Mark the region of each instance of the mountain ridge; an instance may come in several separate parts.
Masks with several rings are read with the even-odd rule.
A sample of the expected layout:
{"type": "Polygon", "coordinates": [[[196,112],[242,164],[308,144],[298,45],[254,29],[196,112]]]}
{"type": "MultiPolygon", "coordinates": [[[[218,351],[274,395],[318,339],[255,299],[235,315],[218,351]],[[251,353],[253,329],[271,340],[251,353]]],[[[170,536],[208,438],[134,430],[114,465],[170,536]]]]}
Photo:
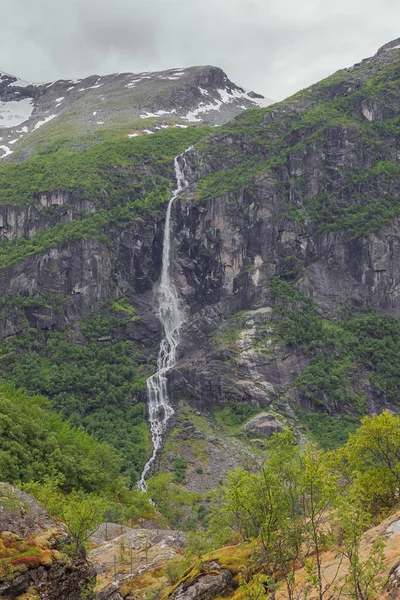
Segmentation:
{"type": "Polygon", "coordinates": [[[103,76],[94,75],[77,80],[62,80],[35,84],[1,73],[0,80],[0,141],[4,159],[13,155],[25,158],[35,147],[35,142],[39,145],[46,141],[72,135],[75,142],[81,138],[83,144],[87,143],[85,136],[92,136],[90,142],[94,142],[97,134],[101,137],[103,130],[120,128],[129,136],[152,133],[163,128],[174,126],[186,127],[198,124],[219,125],[229,120],[244,109],[263,105],[269,102],[262,96],[232,83],[221,69],[211,66],[201,66],[155,72],[131,73],[120,73],[103,76]]]}

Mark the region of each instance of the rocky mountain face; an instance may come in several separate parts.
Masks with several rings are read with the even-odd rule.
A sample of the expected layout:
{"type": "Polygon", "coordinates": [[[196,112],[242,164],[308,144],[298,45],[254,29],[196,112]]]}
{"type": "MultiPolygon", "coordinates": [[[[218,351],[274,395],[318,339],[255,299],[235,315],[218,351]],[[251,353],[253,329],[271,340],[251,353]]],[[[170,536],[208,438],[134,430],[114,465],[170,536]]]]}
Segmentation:
{"type": "Polygon", "coordinates": [[[174,126],[187,127],[196,123],[219,125],[228,121],[245,109],[264,106],[270,103],[262,95],[247,91],[231,82],[221,69],[210,66],[155,72],[114,74],[106,76],[94,76],[76,80],[62,80],[37,84],[24,81],[0,71],[0,158],[29,156],[32,150],[52,140],[71,133],[75,144],[86,143],[81,139],[88,135],[101,138],[103,131],[111,128],[126,128],[126,134],[130,137],[154,133],[163,128],[174,126]]]}
{"type": "MultiPolygon", "coordinates": [[[[12,159],[27,157],[35,146],[38,151],[24,162],[3,163],[0,169],[0,208],[1,374],[22,386],[48,395],[57,409],[117,446],[131,464],[128,436],[138,445],[144,438],[145,377],[153,372],[161,333],[155,309],[154,287],[160,277],[165,205],[174,184],[173,157],[185,151],[185,176],[190,184],[173,205],[173,274],[186,315],[177,365],[169,378],[169,391],[178,412],[160,464],[169,470],[189,439],[187,477],[193,490],[212,486],[210,454],[220,443],[225,471],[237,462],[243,448],[220,437],[225,419],[235,417],[235,427],[260,413],[241,435],[255,438],[254,453],[270,433],[289,421],[299,428],[344,427],[364,413],[397,406],[399,347],[400,128],[400,40],[384,46],[377,54],[275,105],[246,111],[227,123],[233,115],[259,101],[230,83],[220,70],[208,67],[169,71],[158,74],[120,75],[34,87],[2,75],[0,93],[3,102],[37,102],[25,137],[18,142],[12,159]],[[100,136],[101,96],[108,90],[108,98],[120,97],[125,117],[108,107],[107,136],[100,136]],[[79,373],[103,375],[114,391],[105,398],[101,386],[86,385],[79,373]],[[77,132],[74,144],[55,124],[84,122],[85,136],[77,132]],[[58,116],[32,132],[47,112],[58,116]],[[135,376],[126,370],[125,357],[135,367],[135,376]],[[200,119],[219,128],[200,127],[200,119]],[[182,129],[192,119],[197,126],[182,129]],[[155,135],[140,135],[146,128],[155,135]]],[[[139,469],[149,451],[148,444],[135,457],[139,469]]]]}

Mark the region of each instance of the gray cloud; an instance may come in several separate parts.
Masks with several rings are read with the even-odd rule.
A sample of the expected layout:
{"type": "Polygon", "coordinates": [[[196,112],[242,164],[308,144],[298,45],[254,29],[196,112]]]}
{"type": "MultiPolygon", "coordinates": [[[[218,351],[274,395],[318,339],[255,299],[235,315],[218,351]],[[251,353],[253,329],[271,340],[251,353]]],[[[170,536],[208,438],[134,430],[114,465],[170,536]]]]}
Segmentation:
{"type": "Polygon", "coordinates": [[[399,36],[400,6],[397,0],[255,0],[67,0],[2,0],[0,32],[0,68],[29,80],[38,81],[128,71],[158,70],[180,66],[212,64],[222,67],[235,82],[271,97],[280,99],[342,68],[373,54],[381,45],[399,36]]]}

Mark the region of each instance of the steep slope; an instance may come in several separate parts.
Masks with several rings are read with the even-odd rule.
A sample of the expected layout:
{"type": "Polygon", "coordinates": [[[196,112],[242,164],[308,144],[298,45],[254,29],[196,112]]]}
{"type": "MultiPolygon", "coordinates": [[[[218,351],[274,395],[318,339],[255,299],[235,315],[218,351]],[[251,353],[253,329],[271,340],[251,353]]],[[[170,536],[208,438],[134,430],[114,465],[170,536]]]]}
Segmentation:
{"type": "Polygon", "coordinates": [[[296,407],[319,410],[328,415],[347,411],[354,415],[390,404],[397,405],[399,285],[398,257],[399,175],[399,112],[400,43],[399,39],[381,48],[375,56],[339,73],[279,104],[263,110],[246,112],[198,144],[186,157],[192,189],[176,204],[177,233],[176,276],[192,314],[181,362],[173,383],[180,390],[185,380],[185,397],[203,408],[231,401],[270,406],[290,417],[296,407]],[[195,335],[198,341],[190,357],[191,340],[195,335]],[[227,320],[227,315],[250,310],[227,320]],[[385,316],[367,314],[372,309],[385,316]],[[221,322],[220,335],[215,331],[221,322]]]}
{"type": "Polygon", "coordinates": [[[55,140],[78,146],[102,140],[108,130],[122,130],[129,137],[150,133],[172,126],[187,127],[196,124],[221,125],[248,108],[267,105],[268,101],[261,95],[247,91],[231,82],[221,69],[210,66],[171,70],[153,73],[126,73],[103,76],[94,75],[85,79],[73,80],[61,80],[40,84],[30,83],[0,72],[0,158],[23,158],[28,156],[32,150],[55,140]]]}
{"type": "MultiPolygon", "coordinates": [[[[216,419],[247,443],[249,429],[261,448],[265,437],[288,421],[312,426],[314,433],[336,444],[364,412],[397,407],[399,383],[399,172],[400,40],[384,46],[377,54],[272,107],[248,110],[216,130],[205,126],[172,129],[127,139],[128,130],[112,129],[102,143],[72,146],[69,140],[44,147],[23,163],[0,165],[1,235],[0,251],[2,308],[0,369],[3,377],[49,397],[64,414],[116,446],[125,456],[124,468],[134,483],[149,452],[148,432],[145,425],[145,378],[154,373],[161,332],[155,310],[154,287],[160,276],[165,208],[174,182],[173,158],[186,150],[185,177],[190,184],[175,202],[172,210],[171,266],[185,316],[177,365],[169,377],[169,395],[178,411],[175,432],[160,463],[170,470],[184,440],[193,443],[186,456],[194,462],[189,478],[192,490],[213,485],[208,472],[194,461],[199,451],[208,470],[207,456],[220,441],[216,419]],[[185,419],[187,404],[204,423],[185,419]],[[266,412],[242,432],[240,425],[262,411],[266,412]]],[[[243,451],[225,446],[226,470],[243,451]]],[[[38,130],[50,132],[51,121],[38,130]]],[[[140,110],[161,110],[157,104],[140,110]]]]}

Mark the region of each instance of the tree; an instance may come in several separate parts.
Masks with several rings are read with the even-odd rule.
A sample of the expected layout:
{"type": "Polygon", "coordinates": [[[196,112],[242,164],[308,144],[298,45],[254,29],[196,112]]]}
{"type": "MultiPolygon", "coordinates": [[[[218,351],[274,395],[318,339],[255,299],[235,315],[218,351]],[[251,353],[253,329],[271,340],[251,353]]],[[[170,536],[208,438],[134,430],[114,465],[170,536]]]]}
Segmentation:
{"type": "Polygon", "coordinates": [[[53,478],[47,477],[43,483],[39,483],[35,482],[24,486],[24,490],[36,498],[48,511],[50,515],[61,520],[65,523],[69,540],[69,544],[64,545],[66,552],[71,555],[72,559],[76,560],[84,547],[85,543],[96,530],[103,520],[104,515],[109,505],[106,500],[94,494],[86,494],[81,491],[74,491],[67,495],[64,494],[59,490],[63,480],[58,477],[53,478]]]}
{"type": "Polygon", "coordinates": [[[158,509],[171,525],[179,531],[183,529],[183,524],[194,504],[199,498],[198,494],[191,493],[184,489],[173,483],[171,474],[160,474],[148,480],[147,485],[147,491],[148,495],[155,503],[158,509]]]}
{"type": "Polygon", "coordinates": [[[329,518],[329,511],[338,489],[336,476],[330,473],[325,453],[320,450],[316,444],[308,443],[301,452],[302,471],[301,494],[301,509],[304,528],[304,540],[309,553],[313,555],[315,566],[310,561],[308,565],[310,580],[316,587],[319,600],[323,599],[334,583],[325,584],[322,575],[322,552],[328,548],[332,541],[329,518]]]}
{"type": "Polygon", "coordinates": [[[343,587],[354,600],[373,600],[379,592],[379,576],[384,569],[384,552],[385,542],[383,538],[378,538],[372,543],[369,553],[363,558],[360,551],[362,536],[364,532],[371,523],[371,515],[366,512],[362,500],[362,491],[355,484],[346,496],[339,495],[336,500],[335,522],[338,528],[338,533],[340,548],[339,552],[349,561],[349,572],[343,587]]]}
{"type": "Polygon", "coordinates": [[[382,414],[364,418],[358,431],[351,435],[342,453],[342,470],[347,470],[350,474],[353,481],[357,480],[357,484],[364,499],[364,506],[375,514],[384,508],[392,508],[400,499],[400,418],[385,411],[382,414]]]}
{"type": "Polygon", "coordinates": [[[65,496],[61,501],[59,506],[58,517],[65,523],[70,541],[70,549],[73,560],[77,559],[85,544],[97,529],[103,520],[103,517],[108,505],[107,502],[93,494],[85,494],[81,492],[72,492],[69,496],[65,496]]]}
{"type": "Polygon", "coordinates": [[[255,542],[256,550],[253,557],[255,570],[262,570],[264,574],[262,585],[267,588],[272,599],[275,595],[278,572],[282,575],[286,583],[289,599],[293,599],[296,586],[295,572],[297,567],[304,562],[303,545],[305,526],[300,501],[303,490],[301,452],[295,441],[293,433],[289,430],[273,436],[267,447],[269,455],[259,476],[241,469],[228,473],[227,484],[221,487],[217,506],[213,509],[210,521],[215,540],[219,543],[228,541],[232,534],[239,535],[242,540],[255,542]]]}

